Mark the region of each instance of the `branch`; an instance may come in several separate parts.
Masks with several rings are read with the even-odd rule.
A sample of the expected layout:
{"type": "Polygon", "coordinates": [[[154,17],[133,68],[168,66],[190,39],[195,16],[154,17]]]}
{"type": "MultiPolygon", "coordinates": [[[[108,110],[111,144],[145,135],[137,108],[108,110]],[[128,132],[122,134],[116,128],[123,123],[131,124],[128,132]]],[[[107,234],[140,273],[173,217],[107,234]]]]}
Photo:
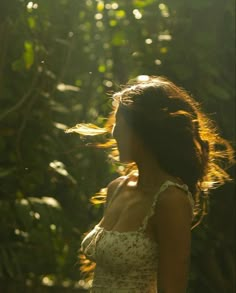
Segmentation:
{"type": "Polygon", "coordinates": [[[36,83],[38,79],[39,74],[36,73],[32,81],[32,83],[29,89],[23,96],[17,104],[16,104],[12,107],[6,111],[1,115],[0,116],[0,121],[2,121],[6,116],[15,111],[19,108],[20,108],[22,104],[26,101],[31,94],[33,90],[35,87],[36,83]]]}

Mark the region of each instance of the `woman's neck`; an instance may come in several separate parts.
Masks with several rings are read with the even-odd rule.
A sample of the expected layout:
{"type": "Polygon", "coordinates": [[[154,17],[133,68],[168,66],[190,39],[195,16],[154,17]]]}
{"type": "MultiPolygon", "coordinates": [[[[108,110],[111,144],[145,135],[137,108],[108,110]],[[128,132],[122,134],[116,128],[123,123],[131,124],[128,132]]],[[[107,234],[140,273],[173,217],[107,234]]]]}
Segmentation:
{"type": "Polygon", "coordinates": [[[144,160],[136,163],[138,168],[139,174],[137,182],[137,188],[141,190],[145,190],[150,189],[150,190],[154,189],[159,188],[164,181],[171,178],[170,177],[170,176],[160,168],[157,162],[153,160],[144,160]]]}
{"type": "Polygon", "coordinates": [[[141,192],[142,193],[152,193],[158,190],[165,181],[168,180],[176,181],[177,183],[177,179],[171,176],[160,168],[158,162],[152,157],[148,158],[143,156],[140,156],[138,161],[137,159],[136,163],[138,170],[138,174],[133,173],[133,175],[131,174],[130,178],[127,185],[131,188],[141,192]],[[141,160],[140,157],[142,158],[141,160]]]}

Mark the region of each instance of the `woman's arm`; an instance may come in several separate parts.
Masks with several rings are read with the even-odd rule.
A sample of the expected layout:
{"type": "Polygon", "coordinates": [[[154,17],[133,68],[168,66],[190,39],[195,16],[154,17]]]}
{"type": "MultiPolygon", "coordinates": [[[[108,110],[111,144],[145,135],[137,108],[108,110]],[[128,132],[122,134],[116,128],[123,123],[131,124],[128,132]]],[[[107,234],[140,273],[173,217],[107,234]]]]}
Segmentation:
{"type": "Polygon", "coordinates": [[[185,192],[175,187],[171,187],[163,193],[157,205],[157,210],[154,217],[155,231],[158,243],[159,254],[158,271],[158,293],[185,293],[187,288],[190,258],[191,240],[191,232],[192,210],[190,201],[185,192]]]}

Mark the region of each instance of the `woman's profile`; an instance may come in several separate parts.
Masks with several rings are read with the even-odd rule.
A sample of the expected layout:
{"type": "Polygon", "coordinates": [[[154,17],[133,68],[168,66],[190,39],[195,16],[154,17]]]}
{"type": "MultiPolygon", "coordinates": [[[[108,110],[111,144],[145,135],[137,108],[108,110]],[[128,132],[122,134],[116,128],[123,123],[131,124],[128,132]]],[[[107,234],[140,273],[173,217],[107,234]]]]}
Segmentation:
{"type": "Polygon", "coordinates": [[[120,162],[135,165],[135,171],[131,171],[108,184],[104,214],[100,222],[83,239],[81,247],[83,253],[90,259],[96,263],[91,291],[97,293],[114,292],[145,293],[185,293],[187,288],[191,246],[191,233],[194,218],[201,212],[201,194],[207,195],[210,190],[229,180],[229,176],[223,167],[223,162],[233,163],[233,150],[229,143],[218,135],[215,125],[201,110],[198,103],[184,90],[165,78],[161,77],[143,76],[129,83],[120,91],[113,95],[114,107],[113,117],[115,118],[112,133],[117,144],[120,162]]]}

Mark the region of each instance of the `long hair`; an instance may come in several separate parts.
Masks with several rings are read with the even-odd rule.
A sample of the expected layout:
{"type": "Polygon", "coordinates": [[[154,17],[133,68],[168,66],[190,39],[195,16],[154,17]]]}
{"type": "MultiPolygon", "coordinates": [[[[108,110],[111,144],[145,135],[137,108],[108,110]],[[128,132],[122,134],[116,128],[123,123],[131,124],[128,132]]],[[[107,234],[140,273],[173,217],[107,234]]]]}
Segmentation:
{"type": "MultiPolygon", "coordinates": [[[[206,214],[209,200],[209,191],[223,184],[231,178],[225,169],[234,163],[234,152],[232,147],[229,142],[221,137],[214,122],[201,110],[199,103],[192,98],[186,91],[164,77],[148,76],[143,76],[145,78],[132,80],[118,92],[113,95],[113,111],[110,115],[104,128],[99,128],[90,124],[79,124],[66,132],[75,132],[85,135],[93,135],[106,133],[111,131],[115,121],[115,115],[118,110],[126,121],[129,126],[139,137],[157,161],[161,168],[169,174],[182,180],[189,188],[195,201],[194,214],[194,219],[192,229],[198,225],[206,214]]],[[[114,139],[110,139],[104,144],[97,144],[96,147],[111,147],[111,157],[117,156],[117,151],[116,144],[114,139]]],[[[92,201],[99,203],[104,200],[104,188],[103,191],[93,197],[92,201]]],[[[128,173],[137,167],[133,164],[130,164],[123,167],[123,172],[128,173]]]]}
{"type": "Polygon", "coordinates": [[[223,162],[233,163],[233,150],[229,143],[218,134],[217,129],[213,122],[202,112],[198,103],[184,90],[165,78],[161,77],[149,77],[144,81],[134,82],[128,85],[121,91],[115,94],[113,98],[117,101],[116,106],[125,119],[127,123],[141,139],[160,164],[161,168],[173,176],[180,178],[187,185],[194,196],[199,192],[207,192],[211,189],[219,186],[229,179],[229,175],[224,169],[223,162]]]}

